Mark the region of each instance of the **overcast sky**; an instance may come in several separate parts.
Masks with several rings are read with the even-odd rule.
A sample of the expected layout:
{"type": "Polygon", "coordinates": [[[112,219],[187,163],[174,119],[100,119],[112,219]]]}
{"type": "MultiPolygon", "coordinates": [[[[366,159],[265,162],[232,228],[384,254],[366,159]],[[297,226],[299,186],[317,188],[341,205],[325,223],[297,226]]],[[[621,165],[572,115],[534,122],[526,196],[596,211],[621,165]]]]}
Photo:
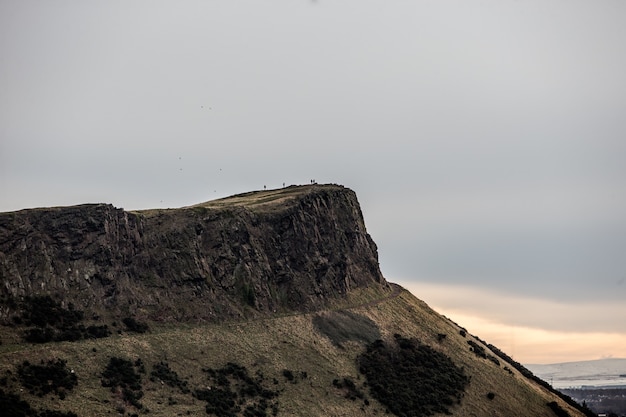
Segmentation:
{"type": "MultiPolygon", "coordinates": [[[[358,192],[369,233],[378,244],[382,270],[390,281],[418,284],[416,295],[437,307],[500,324],[539,330],[626,335],[626,4],[621,0],[444,0],[92,1],[0,1],[0,211],[104,201],[128,209],[183,206],[246,191],[310,182],[342,184],[358,192]],[[478,290],[474,297],[457,297],[465,290],[478,290]],[[498,304],[497,299],[518,301],[498,304]]],[[[624,342],[618,347],[586,355],[626,356],[624,342]]]]}

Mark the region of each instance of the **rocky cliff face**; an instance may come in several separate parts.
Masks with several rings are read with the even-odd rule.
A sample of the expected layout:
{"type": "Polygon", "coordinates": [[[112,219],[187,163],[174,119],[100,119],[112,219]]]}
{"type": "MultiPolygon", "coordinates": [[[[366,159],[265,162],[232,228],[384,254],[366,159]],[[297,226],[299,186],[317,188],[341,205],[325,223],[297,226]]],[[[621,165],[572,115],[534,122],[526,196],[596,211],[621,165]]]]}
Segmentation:
{"type": "MultiPolygon", "coordinates": [[[[247,315],[269,314],[280,310],[310,311],[323,306],[328,300],[343,296],[353,288],[369,286],[389,287],[379,271],[376,246],[367,233],[355,192],[342,187],[313,185],[250,193],[185,208],[128,212],[106,204],[26,210],[0,214],[0,276],[4,300],[18,300],[26,296],[47,295],[95,314],[129,314],[154,320],[220,320],[247,315]]],[[[0,315],[6,319],[11,315],[10,303],[6,302],[0,315]]]]}

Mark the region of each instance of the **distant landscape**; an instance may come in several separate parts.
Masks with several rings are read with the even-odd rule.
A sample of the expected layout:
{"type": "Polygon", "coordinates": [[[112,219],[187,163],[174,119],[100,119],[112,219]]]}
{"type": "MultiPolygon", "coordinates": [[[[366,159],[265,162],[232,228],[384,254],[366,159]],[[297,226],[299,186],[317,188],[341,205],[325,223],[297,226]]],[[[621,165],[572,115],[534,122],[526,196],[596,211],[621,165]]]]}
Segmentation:
{"type": "Polygon", "coordinates": [[[626,415],[626,358],[609,358],[608,359],[550,364],[532,364],[526,365],[535,375],[548,382],[555,388],[579,402],[584,403],[595,412],[622,416],[626,415]]]}

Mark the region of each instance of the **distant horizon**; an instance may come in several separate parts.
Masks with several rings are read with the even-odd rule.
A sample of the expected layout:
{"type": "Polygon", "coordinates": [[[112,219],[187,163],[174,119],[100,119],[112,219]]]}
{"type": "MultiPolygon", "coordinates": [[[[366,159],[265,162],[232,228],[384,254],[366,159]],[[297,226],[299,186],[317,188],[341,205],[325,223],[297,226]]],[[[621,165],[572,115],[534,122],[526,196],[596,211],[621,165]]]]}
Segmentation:
{"type": "Polygon", "coordinates": [[[555,362],[557,363],[542,364],[526,363],[523,365],[558,365],[577,364],[587,362],[611,361],[613,360],[620,361],[626,361],[626,357],[606,357],[608,358],[591,359],[587,360],[583,360],[564,362],[555,362]]]}
{"type": "MultiPolygon", "coordinates": [[[[577,331],[573,329],[566,331],[558,330],[558,322],[550,328],[542,325],[540,318],[531,318],[525,321],[515,321],[515,316],[523,314],[525,308],[541,310],[550,303],[528,305],[524,298],[514,298],[509,295],[501,302],[510,305],[506,315],[501,304],[493,301],[503,295],[477,288],[470,291],[467,287],[462,288],[452,285],[435,285],[422,283],[392,280],[405,288],[436,311],[452,320],[472,334],[495,346],[520,363],[542,365],[626,358],[626,336],[618,333],[603,331],[577,331]],[[465,304],[459,303],[459,296],[467,300],[465,304]]],[[[573,314],[578,307],[575,303],[565,308],[568,314],[573,314]]]]}

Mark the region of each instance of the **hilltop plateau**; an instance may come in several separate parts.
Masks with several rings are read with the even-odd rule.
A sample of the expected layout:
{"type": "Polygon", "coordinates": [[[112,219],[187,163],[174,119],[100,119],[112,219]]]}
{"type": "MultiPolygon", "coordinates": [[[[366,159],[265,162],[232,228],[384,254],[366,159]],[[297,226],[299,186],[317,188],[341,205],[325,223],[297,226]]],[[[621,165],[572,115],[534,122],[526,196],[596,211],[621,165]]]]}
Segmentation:
{"type": "Polygon", "coordinates": [[[127,211],[105,204],[32,209],[0,214],[0,341],[0,405],[8,416],[175,415],[260,416],[454,415],[465,416],[574,416],[591,415],[497,349],[436,312],[406,290],[385,280],[379,269],[376,245],[368,234],[355,192],[338,185],[310,185],[247,193],[179,209],[127,211]]]}

